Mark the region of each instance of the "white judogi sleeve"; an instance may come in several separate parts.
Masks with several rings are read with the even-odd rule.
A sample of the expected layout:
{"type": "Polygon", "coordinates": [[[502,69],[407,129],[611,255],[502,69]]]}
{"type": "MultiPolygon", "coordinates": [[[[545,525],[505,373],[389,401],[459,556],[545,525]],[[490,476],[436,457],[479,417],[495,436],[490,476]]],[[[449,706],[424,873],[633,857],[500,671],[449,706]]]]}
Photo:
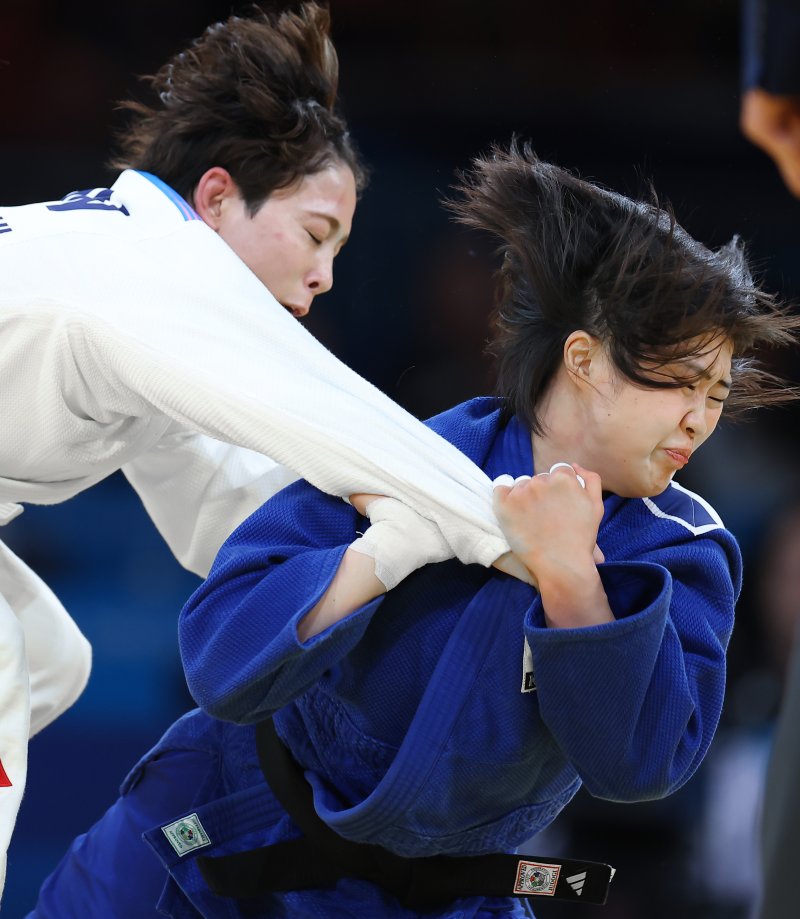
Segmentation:
{"type": "MultiPolygon", "coordinates": [[[[273,458],[329,493],[343,495],[364,491],[396,496],[437,523],[461,561],[489,565],[508,548],[491,510],[491,485],[487,477],[462,454],[337,360],[274,301],[268,302],[254,276],[239,274],[242,289],[228,291],[231,307],[223,309],[208,296],[174,307],[166,322],[142,309],[119,318],[115,325],[91,317],[84,328],[88,346],[106,380],[116,379],[123,408],[126,390],[189,429],[198,430],[218,440],[238,444],[273,458]],[[247,300],[253,285],[258,285],[258,303],[247,300]]],[[[202,226],[203,244],[225,245],[202,226]]],[[[226,247],[216,260],[236,258],[226,247]]]]}
{"type": "Polygon", "coordinates": [[[122,470],[140,497],[146,510],[177,559],[187,569],[205,578],[223,540],[262,503],[297,478],[296,473],[253,451],[219,442],[205,435],[191,433],[174,424],[173,429],[160,438],[154,447],[124,465],[122,470]]]}
{"type": "Polygon", "coordinates": [[[107,317],[87,317],[86,336],[102,373],[187,428],[255,450],[288,467],[328,493],[346,495],[361,491],[384,493],[402,499],[420,513],[435,520],[462,562],[489,564],[508,549],[491,510],[491,483],[477,466],[335,358],[270,296],[253,274],[242,270],[234,253],[203,224],[192,223],[172,251],[175,261],[165,264],[162,252],[149,251],[146,256],[151,268],[159,261],[159,290],[151,289],[157,273],[139,274],[136,302],[110,322],[107,317]],[[212,268],[198,271],[197,249],[208,256],[200,265],[218,266],[235,260],[237,270],[222,272],[228,290],[221,290],[212,268]],[[168,286],[169,315],[163,312],[164,286],[168,286]],[[187,276],[194,274],[194,283],[187,293],[187,276]],[[180,255],[191,256],[191,262],[179,263],[180,255]]]}
{"type": "MultiPolygon", "coordinates": [[[[65,383],[75,415],[76,392],[86,391],[103,418],[168,417],[186,429],[269,456],[327,492],[344,496],[361,491],[394,495],[437,523],[459,559],[489,565],[508,549],[491,508],[491,482],[473,462],[333,356],[281,306],[233,251],[178,198],[178,220],[141,220],[149,204],[141,186],[154,187],[140,173],[125,172],[114,186],[114,193],[141,217],[135,222],[118,213],[54,214],[50,223],[70,230],[37,235],[34,245],[26,245],[23,231],[24,214],[17,213],[16,245],[12,234],[5,241],[15,265],[14,278],[27,278],[18,295],[27,297],[25,332],[38,313],[38,335],[63,333],[64,343],[52,348],[68,347],[72,378],[65,383]],[[58,279],[50,290],[49,276],[58,279]]],[[[165,196],[156,189],[160,208],[165,196]]],[[[6,297],[16,296],[5,283],[6,297]]]]}

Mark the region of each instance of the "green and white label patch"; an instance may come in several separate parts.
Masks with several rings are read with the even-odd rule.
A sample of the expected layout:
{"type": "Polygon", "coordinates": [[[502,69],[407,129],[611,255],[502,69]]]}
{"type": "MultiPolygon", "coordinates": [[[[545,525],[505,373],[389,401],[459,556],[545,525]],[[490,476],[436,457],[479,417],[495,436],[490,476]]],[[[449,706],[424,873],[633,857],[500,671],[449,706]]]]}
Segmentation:
{"type": "Polygon", "coordinates": [[[162,830],[177,854],[181,856],[195,849],[210,845],[210,840],[196,814],[191,814],[163,827],[162,830]]]}

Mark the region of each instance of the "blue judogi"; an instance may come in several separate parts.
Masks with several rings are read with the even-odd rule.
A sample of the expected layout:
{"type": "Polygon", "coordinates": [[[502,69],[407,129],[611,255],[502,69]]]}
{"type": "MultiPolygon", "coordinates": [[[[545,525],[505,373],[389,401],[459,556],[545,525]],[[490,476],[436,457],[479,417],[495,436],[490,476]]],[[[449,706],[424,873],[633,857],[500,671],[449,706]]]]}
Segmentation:
{"type": "MultiPolygon", "coordinates": [[[[253,728],[242,726],[274,714],[278,732],[307,772],[319,814],[342,836],[411,856],[509,851],[551,822],[583,783],[597,797],[634,802],[670,794],[691,776],[706,752],[720,716],[725,680],[725,653],[740,583],[740,555],[734,539],[703,500],[674,484],[652,500],[607,498],[598,541],[607,561],[599,569],[616,621],[578,629],[547,629],[537,592],[502,573],[453,561],[426,567],[303,645],[296,640],[296,625],[327,587],[361,520],[352,507],[299,482],[280,493],[247,520],[224,545],[209,576],[184,608],[180,625],[182,656],[192,694],[210,715],[195,711],[176,723],[133,773],[122,795],[166,869],[162,908],[172,917],[319,916],[411,916],[392,897],[366,881],[342,880],[335,888],[273,895],[259,902],[222,900],[207,891],[193,857],[225,854],[292,838],[299,832],[275,801],[256,766],[253,728]],[[214,766],[191,802],[180,771],[167,764],[180,750],[214,766]],[[158,812],[148,804],[167,783],[186,806],[158,812]],[[146,788],[151,768],[160,774],[151,791],[146,788]]],[[[430,424],[491,475],[532,473],[530,432],[514,418],[505,425],[493,399],[478,399],[434,418],[430,424]]],[[[146,874],[146,847],[116,830],[117,819],[90,830],[80,856],[74,848],[44,891],[35,917],[76,917],[63,905],[93,884],[92,853],[123,847],[146,874]],[[47,909],[59,897],[62,911],[47,909]]],[[[471,898],[429,915],[446,917],[522,916],[520,905],[511,899],[471,898]]]]}

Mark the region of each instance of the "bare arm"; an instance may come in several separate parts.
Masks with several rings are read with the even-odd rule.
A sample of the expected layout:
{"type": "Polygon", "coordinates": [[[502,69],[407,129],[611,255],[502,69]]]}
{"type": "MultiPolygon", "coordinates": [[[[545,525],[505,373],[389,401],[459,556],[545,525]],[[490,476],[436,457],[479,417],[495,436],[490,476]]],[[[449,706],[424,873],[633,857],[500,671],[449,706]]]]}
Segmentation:
{"type": "Polygon", "coordinates": [[[396,499],[380,496],[358,495],[353,503],[369,517],[371,525],[346,551],[330,585],[318,602],[303,618],[298,627],[298,639],[305,641],[341,620],[371,600],[395,586],[411,573],[422,566],[455,557],[453,552],[436,524],[420,515],[396,499]]]}
{"type": "Polygon", "coordinates": [[[374,575],[374,559],[350,548],[345,553],[339,568],[329,586],[318,602],[305,616],[298,625],[298,639],[303,643],[328,628],[368,602],[386,591],[385,585],[374,575]]]}

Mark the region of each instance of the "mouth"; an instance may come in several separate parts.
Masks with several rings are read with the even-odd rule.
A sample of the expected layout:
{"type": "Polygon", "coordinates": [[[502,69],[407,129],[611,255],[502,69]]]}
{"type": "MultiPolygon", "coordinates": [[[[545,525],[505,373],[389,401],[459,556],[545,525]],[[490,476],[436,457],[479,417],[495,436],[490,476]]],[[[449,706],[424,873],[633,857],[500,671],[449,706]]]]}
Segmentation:
{"type": "Polygon", "coordinates": [[[689,461],[691,454],[691,450],[686,449],[668,448],[663,448],[666,454],[678,468],[683,468],[689,461]]]}
{"type": "Polygon", "coordinates": [[[307,315],[310,310],[310,304],[300,306],[292,304],[282,303],[281,305],[296,318],[301,318],[306,315],[307,315]]]}

